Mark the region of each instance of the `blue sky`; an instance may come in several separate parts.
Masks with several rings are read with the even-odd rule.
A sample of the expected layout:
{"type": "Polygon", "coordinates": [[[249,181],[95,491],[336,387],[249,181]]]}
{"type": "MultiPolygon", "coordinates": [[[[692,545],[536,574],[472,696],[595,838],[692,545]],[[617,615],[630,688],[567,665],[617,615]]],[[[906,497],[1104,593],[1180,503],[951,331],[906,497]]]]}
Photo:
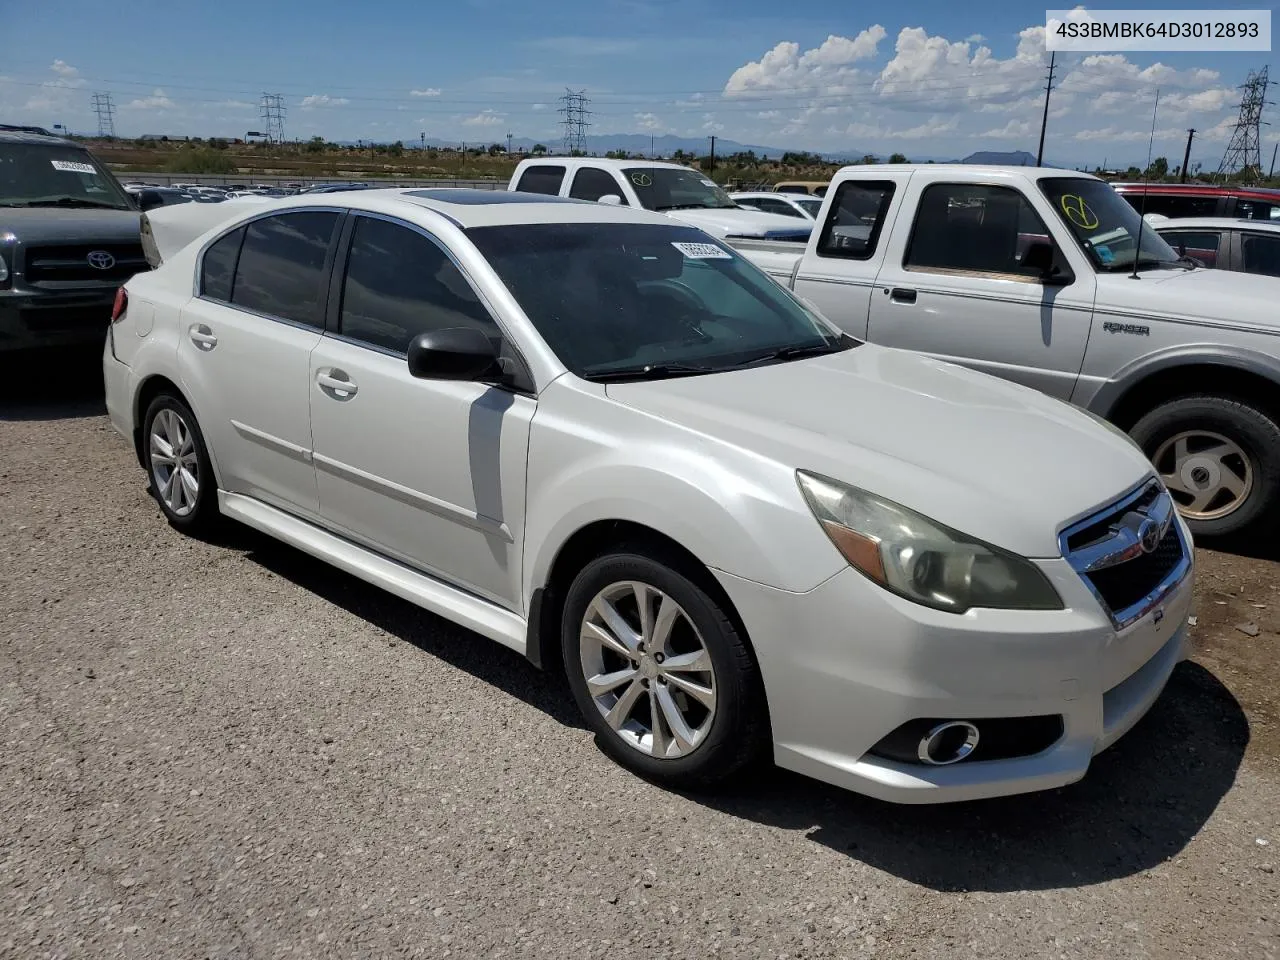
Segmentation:
{"type": "MultiPolygon", "coordinates": [[[[390,0],[360,5],[332,0],[219,1],[133,0],[124,4],[44,0],[0,5],[0,118],[93,131],[92,91],[113,94],[119,134],[237,135],[260,126],[257,102],[264,91],[286,96],[288,136],[415,141],[421,131],[437,139],[495,142],[507,134],[557,142],[556,98],[569,86],[588,90],[594,133],[669,133],[820,150],[962,156],[976,149],[1035,149],[1043,94],[1043,9],[1022,3],[959,4],[951,0],[872,5],[816,0],[803,4],[739,0],[730,6],[698,0],[561,0],[540,3],[464,0],[443,4],[390,0]]],[[[1266,53],[1060,55],[1046,155],[1060,162],[1136,162],[1145,159],[1154,90],[1162,89],[1155,152],[1179,161],[1187,126],[1199,129],[1193,161],[1216,169],[1246,72],[1270,62],[1266,53]]],[[[1264,134],[1268,148],[1280,133],[1279,124],[1264,134]]]]}

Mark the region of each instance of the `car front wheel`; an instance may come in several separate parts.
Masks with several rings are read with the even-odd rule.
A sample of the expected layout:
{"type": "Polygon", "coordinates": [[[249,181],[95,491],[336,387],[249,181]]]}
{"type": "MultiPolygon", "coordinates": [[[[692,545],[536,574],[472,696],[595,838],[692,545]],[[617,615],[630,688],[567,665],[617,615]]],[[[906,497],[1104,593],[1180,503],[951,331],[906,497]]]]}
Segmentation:
{"type": "Polygon", "coordinates": [[[567,594],[562,624],[564,663],[571,690],[600,747],[620,764],[664,786],[709,787],[732,776],[762,755],[769,741],[767,714],[758,668],[747,644],[719,602],[683,572],[640,553],[622,552],[595,559],[579,573],[567,594]]]}

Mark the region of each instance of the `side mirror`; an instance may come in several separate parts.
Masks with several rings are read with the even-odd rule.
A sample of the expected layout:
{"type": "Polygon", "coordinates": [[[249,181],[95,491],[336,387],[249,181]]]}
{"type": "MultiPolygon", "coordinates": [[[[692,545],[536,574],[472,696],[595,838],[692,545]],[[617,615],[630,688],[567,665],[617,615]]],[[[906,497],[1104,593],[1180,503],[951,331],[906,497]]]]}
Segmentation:
{"type": "Polygon", "coordinates": [[[1035,270],[1039,275],[1039,279],[1046,284],[1064,284],[1068,282],[1067,278],[1061,274],[1055,263],[1056,249],[1051,242],[1037,241],[1030,244],[1023,256],[1021,266],[1029,270],[1035,270]]]}
{"type": "Polygon", "coordinates": [[[497,352],[490,338],[478,329],[458,327],[425,332],[412,339],[407,351],[407,365],[412,376],[423,379],[474,381],[489,376],[502,376],[497,352]]]}
{"type": "Polygon", "coordinates": [[[601,204],[621,206],[624,203],[622,197],[616,194],[605,194],[598,198],[597,202],[601,204]]]}

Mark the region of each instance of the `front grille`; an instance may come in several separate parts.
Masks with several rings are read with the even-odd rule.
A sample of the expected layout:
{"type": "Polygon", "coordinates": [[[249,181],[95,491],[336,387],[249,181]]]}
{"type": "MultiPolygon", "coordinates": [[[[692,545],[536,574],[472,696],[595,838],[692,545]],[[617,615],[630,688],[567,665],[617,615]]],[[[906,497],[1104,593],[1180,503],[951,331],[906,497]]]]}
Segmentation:
{"type": "Polygon", "coordinates": [[[1172,523],[1154,552],[1143,554],[1131,560],[1085,575],[1109,609],[1114,612],[1122,611],[1138,603],[1151,592],[1177,567],[1183,556],[1183,551],[1176,525],[1172,523]]]}
{"type": "Polygon", "coordinates": [[[31,283],[54,281],[82,281],[123,282],[135,274],[149,269],[141,244],[133,243],[80,244],[40,246],[30,247],[25,250],[25,279],[31,283]],[[111,255],[115,262],[108,269],[99,269],[90,264],[88,255],[101,250],[111,255]]]}
{"type": "Polygon", "coordinates": [[[1060,538],[1064,557],[1087,583],[1118,629],[1124,628],[1145,614],[1174,585],[1189,562],[1172,501],[1159,482],[1153,479],[1115,503],[1065,530],[1060,538]],[[1158,534],[1160,539],[1153,546],[1149,538],[1158,534]]]}

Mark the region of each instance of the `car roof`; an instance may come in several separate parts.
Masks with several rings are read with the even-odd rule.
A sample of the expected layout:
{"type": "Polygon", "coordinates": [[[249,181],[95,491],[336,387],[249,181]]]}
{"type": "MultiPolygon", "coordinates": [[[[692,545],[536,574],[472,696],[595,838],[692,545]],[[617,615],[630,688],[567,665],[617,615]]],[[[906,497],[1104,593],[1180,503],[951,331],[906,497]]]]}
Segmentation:
{"type": "Polygon", "coordinates": [[[613,169],[627,169],[637,167],[689,170],[693,168],[682,164],[644,159],[630,159],[626,160],[610,158],[550,156],[552,157],[529,158],[522,161],[520,166],[540,164],[559,166],[589,166],[613,169]]]}
{"type": "Polygon", "coordinates": [[[532,193],[464,188],[376,188],[363,190],[321,194],[312,193],[272,199],[269,207],[259,208],[255,213],[270,210],[285,211],[313,206],[362,210],[413,219],[414,210],[425,209],[443,216],[462,229],[486,226],[543,223],[647,223],[678,227],[682,224],[662,214],[626,207],[532,193]]]}
{"type": "Polygon", "coordinates": [[[84,150],[83,146],[67,139],[51,135],[36,134],[17,130],[6,130],[0,129],[0,143],[10,143],[47,146],[61,146],[84,150]]]}
{"type": "Polygon", "coordinates": [[[1153,194],[1174,195],[1181,194],[1218,197],[1225,196],[1250,197],[1272,201],[1280,200],[1280,189],[1261,187],[1212,185],[1208,184],[1170,184],[1162,183],[1144,184],[1140,182],[1118,182],[1111,185],[1120,192],[1128,193],[1146,191],[1153,194]]]}
{"type": "Polygon", "coordinates": [[[1193,218],[1172,218],[1165,221],[1159,221],[1155,226],[1157,232],[1176,229],[1237,229],[1259,230],[1271,232],[1280,232],[1280,222],[1267,220],[1259,220],[1243,218],[1209,217],[1197,217],[1193,218]]]}
{"type": "Polygon", "coordinates": [[[735,198],[744,197],[752,197],[778,199],[782,199],[787,201],[806,200],[821,200],[821,198],[810,195],[802,194],[792,194],[764,191],[731,191],[730,196],[735,198]]]}
{"type": "Polygon", "coordinates": [[[957,174],[994,178],[1021,177],[1034,180],[1046,177],[1063,177],[1102,181],[1095,175],[1071,169],[1012,165],[903,163],[895,164],[846,165],[838,170],[836,176],[850,173],[883,175],[897,173],[927,171],[934,172],[940,177],[957,174]]]}

